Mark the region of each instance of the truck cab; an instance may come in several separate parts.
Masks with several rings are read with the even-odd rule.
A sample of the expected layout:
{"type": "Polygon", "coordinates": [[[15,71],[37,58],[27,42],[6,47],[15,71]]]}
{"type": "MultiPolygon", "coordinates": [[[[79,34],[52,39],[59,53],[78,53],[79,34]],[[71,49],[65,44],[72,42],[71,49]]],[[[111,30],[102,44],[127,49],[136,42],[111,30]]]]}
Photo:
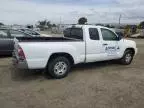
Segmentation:
{"type": "MultiPolygon", "coordinates": [[[[126,48],[133,48],[133,50],[135,53],[136,54],[137,52],[136,43],[133,41],[125,39],[121,36],[120,36],[116,33],[110,29],[106,27],[101,26],[85,25],[75,25],[77,26],[73,26],[70,28],[67,29],[73,31],[77,29],[76,33],[74,35],[70,34],[71,38],[76,37],[78,39],[84,40],[85,42],[86,59],[85,62],[93,62],[106,60],[117,59],[122,57],[124,52],[126,48]],[[79,34],[78,32],[79,30],[79,34]],[[83,33],[80,33],[81,32],[83,33]]],[[[67,37],[69,36],[65,35],[63,36],[67,37]]],[[[64,34],[66,34],[65,32],[64,34]]]]}

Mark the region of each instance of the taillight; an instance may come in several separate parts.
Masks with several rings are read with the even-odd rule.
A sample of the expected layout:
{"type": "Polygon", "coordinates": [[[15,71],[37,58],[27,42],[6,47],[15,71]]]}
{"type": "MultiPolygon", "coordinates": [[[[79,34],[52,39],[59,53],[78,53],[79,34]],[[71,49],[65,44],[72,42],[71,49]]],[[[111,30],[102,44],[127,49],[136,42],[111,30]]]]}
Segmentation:
{"type": "Polygon", "coordinates": [[[20,60],[25,60],[25,55],[22,48],[19,46],[18,47],[18,56],[20,60]]]}

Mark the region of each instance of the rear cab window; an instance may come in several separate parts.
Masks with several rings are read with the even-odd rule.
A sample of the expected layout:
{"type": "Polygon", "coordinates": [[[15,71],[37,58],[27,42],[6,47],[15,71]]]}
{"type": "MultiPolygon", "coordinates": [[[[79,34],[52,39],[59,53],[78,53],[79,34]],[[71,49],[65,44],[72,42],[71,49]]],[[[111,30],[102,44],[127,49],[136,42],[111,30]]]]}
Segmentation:
{"type": "Polygon", "coordinates": [[[64,33],[64,37],[69,38],[76,39],[83,40],[83,32],[82,28],[69,28],[65,29],[63,33],[64,33]]]}

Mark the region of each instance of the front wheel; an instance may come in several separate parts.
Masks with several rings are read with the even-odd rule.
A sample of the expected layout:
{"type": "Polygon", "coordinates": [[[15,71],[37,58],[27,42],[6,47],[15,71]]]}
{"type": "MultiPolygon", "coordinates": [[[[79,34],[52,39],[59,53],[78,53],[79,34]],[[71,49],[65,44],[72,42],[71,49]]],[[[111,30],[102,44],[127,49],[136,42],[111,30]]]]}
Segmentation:
{"type": "Polygon", "coordinates": [[[132,64],[131,63],[133,59],[134,54],[133,53],[131,50],[126,50],[121,60],[120,59],[121,64],[126,65],[132,64]]]}
{"type": "Polygon", "coordinates": [[[58,57],[56,58],[51,60],[48,65],[47,70],[52,77],[58,79],[59,79],[63,78],[67,76],[71,66],[70,67],[70,63],[69,60],[65,57],[58,57]]]}

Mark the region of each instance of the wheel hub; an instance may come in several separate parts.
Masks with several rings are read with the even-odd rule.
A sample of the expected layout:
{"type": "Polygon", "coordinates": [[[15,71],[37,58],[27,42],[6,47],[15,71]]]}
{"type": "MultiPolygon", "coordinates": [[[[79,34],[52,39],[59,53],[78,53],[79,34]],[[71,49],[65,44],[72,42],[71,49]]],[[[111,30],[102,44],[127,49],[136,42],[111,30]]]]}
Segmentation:
{"type": "Polygon", "coordinates": [[[132,58],[131,54],[126,54],[125,59],[125,60],[128,64],[130,62],[132,58]]]}
{"type": "Polygon", "coordinates": [[[56,63],[56,65],[54,66],[54,70],[55,74],[59,75],[63,75],[67,70],[67,64],[64,62],[60,62],[56,63]]]}

